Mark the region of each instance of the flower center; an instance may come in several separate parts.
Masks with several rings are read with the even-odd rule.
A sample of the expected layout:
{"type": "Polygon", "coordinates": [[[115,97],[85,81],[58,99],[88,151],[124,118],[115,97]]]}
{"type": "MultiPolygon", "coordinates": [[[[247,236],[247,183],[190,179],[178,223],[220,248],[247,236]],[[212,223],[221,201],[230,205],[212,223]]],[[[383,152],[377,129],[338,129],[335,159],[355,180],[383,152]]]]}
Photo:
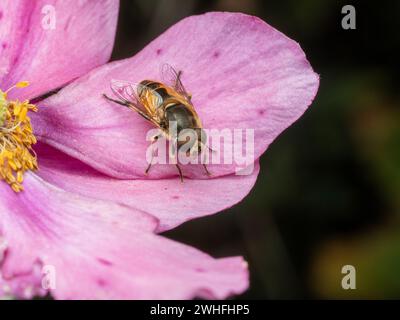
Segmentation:
{"type": "Polygon", "coordinates": [[[8,183],[15,192],[19,192],[23,190],[22,182],[24,173],[29,170],[33,171],[38,169],[36,154],[32,148],[36,141],[31,124],[30,119],[27,115],[28,111],[37,112],[37,107],[27,101],[21,102],[17,100],[7,100],[7,95],[9,91],[15,88],[22,88],[28,86],[29,82],[20,82],[4,92],[0,89],[0,179],[8,183]]]}

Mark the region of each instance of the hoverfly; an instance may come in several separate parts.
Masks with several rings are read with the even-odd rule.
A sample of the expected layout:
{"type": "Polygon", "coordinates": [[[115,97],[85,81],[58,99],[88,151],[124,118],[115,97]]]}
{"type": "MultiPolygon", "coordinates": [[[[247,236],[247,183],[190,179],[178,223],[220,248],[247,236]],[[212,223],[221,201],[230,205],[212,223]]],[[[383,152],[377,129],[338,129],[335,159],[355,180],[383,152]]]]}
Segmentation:
{"type": "MultiPolygon", "coordinates": [[[[155,143],[158,139],[164,136],[167,140],[176,142],[179,153],[181,147],[184,142],[178,140],[179,133],[183,130],[190,129],[196,131],[196,140],[188,147],[196,148],[199,153],[206,147],[211,150],[204,142],[205,135],[201,121],[191,101],[191,96],[184,87],[181,80],[182,71],[176,71],[172,66],[165,64],[161,69],[162,82],[151,80],[143,80],[136,86],[127,82],[112,82],[111,89],[117,100],[104,94],[102,95],[108,100],[126,107],[136,112],[145,119],[161,130],[161,133],[152,138],[151,144],[155,143]],[[177,136],[170,136],[170,123],[175,123],[176,126],[177,136]]],[[[183,182],[183,176],[182,171],[178,163],[176,165],[181,182],[183,182]]],[[[145,172],[146,176],[151,168],[154,154],[145,172]]],[[[211,175],[205,164],[202,164],[207,175],[211,175]]]]}

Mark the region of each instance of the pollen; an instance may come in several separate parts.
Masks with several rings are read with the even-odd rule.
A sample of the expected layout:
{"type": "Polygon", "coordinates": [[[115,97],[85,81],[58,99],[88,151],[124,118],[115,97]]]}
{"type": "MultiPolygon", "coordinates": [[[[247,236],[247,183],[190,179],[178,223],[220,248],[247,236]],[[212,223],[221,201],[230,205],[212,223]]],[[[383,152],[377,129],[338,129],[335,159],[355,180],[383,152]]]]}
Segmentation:
{"type": "Polygon", "coordinates": [[[32,147],[36,142],[28,112],[37,112],[37,107],[29,102],[28,100],[21,102],[17,100],[8,100],[7,95],[12,89],[25,87],[30,84],[24,81],[19,83],[5,91],[0,90],[0,180],[4,180],[17,193],[23,191],[23,185],[24,173],[27,171],[34,171],[38,169],[37,161],[37,157],[32,147]]]}

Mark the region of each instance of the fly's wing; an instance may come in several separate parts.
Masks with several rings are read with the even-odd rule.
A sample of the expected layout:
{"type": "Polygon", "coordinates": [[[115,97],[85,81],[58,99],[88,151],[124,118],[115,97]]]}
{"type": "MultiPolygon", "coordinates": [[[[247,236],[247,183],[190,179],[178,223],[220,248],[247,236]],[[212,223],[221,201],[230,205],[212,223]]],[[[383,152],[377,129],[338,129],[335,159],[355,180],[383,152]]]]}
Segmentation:
{"type": "Polygon", "coordinates": [[[133,83],[125,81],[117,80],[112,80],[111,83],[111,89],[115,97],[116,97],[122,102],[126,104],[132,104],[144,110],[144,107],[137,95],[137,85],[133,83]]]}
{"type": "Polygon", "coordinates": [[[196,119],[197,123],[201,126],[201,121],[193,105],[191,100],[191,96],[186,90],[181,80],[182,71],[177,71],[169,64],[166,63],[161,66],[161,73],[162,81],[166,84],[173,88],[181,97],[185,99],[187,103],[185,104],[188,109],[190,109],[196,119]]]}
{"type": "Polygon", "coordinates": [[[137,112],[147,120],[148,120],[157,126],[159,126],[157,120],[156,122],[154,108],[150,107],[144,100],[139,98],[138,93],[141,90],[152,90],[148,88],[141,85],[125,81],[117,80],[111,80],[111,89],[117,100],[112,100],[126,106],[137,112]]]}
{"type": "Polygon", "coordinates": [[[163,82],[171,87],[178,93],[183,97],[190,103],[191,103],[191,96],[186,90],[181,80],[182,71],[176,71],[171,65],[167,64],[163,64],[161,67],[161,77],[163,82]]]}

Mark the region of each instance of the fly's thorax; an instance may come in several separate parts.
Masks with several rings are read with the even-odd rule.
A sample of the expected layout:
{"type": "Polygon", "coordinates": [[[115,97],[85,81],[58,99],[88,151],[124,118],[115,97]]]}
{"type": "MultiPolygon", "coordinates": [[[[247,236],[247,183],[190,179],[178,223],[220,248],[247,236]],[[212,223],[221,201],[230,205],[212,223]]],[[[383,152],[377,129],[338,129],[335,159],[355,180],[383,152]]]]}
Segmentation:
{"type": "Polygon", "coordinates": [[[137,87],[137,95],[140,101],[144,106],[148,106],[148,108],[154,111],[158,109],[163,106],[164,99],[168,96],[163,90],[162,84],[154,81],[149,80],[141,81],[137,87]]]}
{"type": "Polygon", "coordinates": [[[137,93],[139,97],[139,98],[143,99],[147,98],[150,94],[156,95],[162,100],[166,99],[171,96],[171,95],[167,87],[161,83],[156,81],[148,80],[144,80],[139,83],[137,90],[137,93]]]}

